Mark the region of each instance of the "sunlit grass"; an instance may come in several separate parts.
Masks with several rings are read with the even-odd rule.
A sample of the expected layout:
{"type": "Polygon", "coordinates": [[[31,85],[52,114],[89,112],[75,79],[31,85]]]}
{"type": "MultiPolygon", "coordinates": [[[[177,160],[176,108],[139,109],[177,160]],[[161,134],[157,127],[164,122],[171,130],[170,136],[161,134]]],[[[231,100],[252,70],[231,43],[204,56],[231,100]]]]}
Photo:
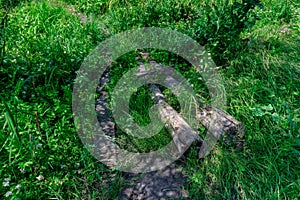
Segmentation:
{"type": "MultiPolygon", "coordinates": [[[[117,199],[119,193],[126,185],[122,173],[109,169],[92,157],[82,144],[73,123],[71,106],[73,81],[82,61],[96,45],[112,34],[133,28],[145,26],[169,27],[193,36],[192,21],[200,14],[197,5],[190,1],[114,1],[55,0],[47,1],[16,2],[8,13],[9,20],[5,28],[0,30],[5,40],[5,52],[0,72],[1,77],[0,136],[0,194],[13,199],[96,199],[117,199]],[[93,16],[93,21],[83,23],[78,14],[93,16]],[[62,5],[74,5],[75,12],[62,5]]],[[[244,31],[241,36],[243,40],[233,58],[220,70],[227,93],[227,112],[245,124],[245,143],[239,150],[219,142],[209,156],[202,160],[198,160],[194,149],[188,153],[185,173],[190,175],[189,184],[186,188],[193,199],[299,199],[300,183],[300,107],[300,37],[300,16],[299,3],[295,2],[275,0],[263,0],[264,8],[256,10],[260,19],[253,28],[244,31]]],[[[154,59],[167,65],[175,64],[174,68],[193,84],[196,93],[201,95],[203,99],[209,101],[208,90],[190,65],[180,58],[162,51],[150,50],[151,54],[154,59]]],[[[117,131],[118,143],[135,151],[146,152],[158,149],[170,141],[170,134],[164,129],[153,138],[141,140],[129,137],[121,131],[117,131]]],[[[153,104],[146,86],[142,87],[131,99],[131,114],[138,124],[146,125],[150,122],[148,110],[153,104]]],[[[112,66],[110,82],[104,89],[112,91],[117,82],[123,74],[137,65],[135,58],[136,52],[131,52],[119,58],[112,66]]],[[[170,91],[165,90],[166,100],[180,113],[178,101],[170,91]]]]}

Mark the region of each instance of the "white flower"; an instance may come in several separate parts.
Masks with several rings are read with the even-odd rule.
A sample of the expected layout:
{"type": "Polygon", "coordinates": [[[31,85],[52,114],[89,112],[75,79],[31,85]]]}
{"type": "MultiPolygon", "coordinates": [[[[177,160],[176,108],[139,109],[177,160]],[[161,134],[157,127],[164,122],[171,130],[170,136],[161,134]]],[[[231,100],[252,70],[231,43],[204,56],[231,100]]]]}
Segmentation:
{"type": "Polygon", "coordinates": [[[6,182],[8,182],[12,179],[8,178],[5,178],[4,181],[6,182]]]}
{"type": "Polygon", "coordinates": [[[9,191],[7,193],[6,191],[5,197],[7,197],[13,194],[11,193],[13,192],[9,191]]]}
{"type": "Polygon", "coordinates": [[[8,187],[9,185],[9,183],[11,179],[9,178],[5,178],[3,183],[2,183],[4,187],[8,187]]]}
{"type": "Polygon", "coordinates": [[[35,178],[40,181],[44,179],[45,178],[41,175],[40,175],[37,177],[35,178]]]}
{"type": "Polygon", "coordinates": [[[42,147],[42,143],[41,145],[40,143],[35,146],[38,148],[42,147]]]}
{"type": "Polygon", "coordinates": [[[21,168],[19,167],[20,172],[23,174],[25,173],[25,169],[23,168],[21,168]]]}
{"type": "Polygon", "coordinates": [[[19,185],[18,183],[16,186],[16,189],[20,189],[21,187],[20,183],[19,185]]]}
{"type": "Polygon", "coordinates": [[[6,187],[8,187],[9,186],[9,182],[3,182],[3,186],[6,187]]]}

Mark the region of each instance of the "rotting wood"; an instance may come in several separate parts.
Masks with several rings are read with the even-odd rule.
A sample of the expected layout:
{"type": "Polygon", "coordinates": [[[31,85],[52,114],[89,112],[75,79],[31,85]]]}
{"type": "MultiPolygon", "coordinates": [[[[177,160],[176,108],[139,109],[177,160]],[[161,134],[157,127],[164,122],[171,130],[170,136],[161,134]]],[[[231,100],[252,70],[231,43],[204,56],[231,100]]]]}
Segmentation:
{"type": "MultiPolygon", "coordinates": [[[[149,88],[152,92],[152,97],[159,106],[159,112],[163,121],[166,121],[166,128],[170,130],[170,126],[173,128],[171,129],[172,133],[173,141],[176,147],[179,152],[184,153],[188,148],[194,141],[200,142],[202,143],[203,141],[198,134],[193,128],[191,128],[189,124],[165,101],[164,96],[161,92],[159,88],[154,84],[150,84],[149,88]]],[[[139,67],[139,75],[142,74],[146,74],[147,72],[143,63],[141,61],[139,67]]],[[[151,74],[154,71],[150,71],[151,74]]]]}
{"type": "MultiPolygon", "coordinates": [[[[244,136],[244,126],[243,124],[221,110],[213,107],[207,104],[203,104],[200,99],[196,99],[197,103],[202,105],[196,110],[195,114],[200,123],[207,128],[207,129],[216,140],[220,139],[223,135],[224,139],[224,143],[236,143],[239,145],[242,137],[244,136]]],[[[153,74],[158,72],[163,73],[167,75],[166,81],[169,84],[167,85],[178,86],[180,83],[172,77],[168,75],[170,72],[171,67],[164,66],[159,64],[150,57],[149,53],[144,52],[142,55],[145,60],[149,62],[150,66],[155,69],[146,70],[143,62],[140,55],[136,58],[139,62],[139,73],[137,73],[137,77],[141,77],[153,74]]],[[[150,88],[154,93],[155,98],[161,100],[165,105],[170,107],[164,100],[163,94],[162,94],[157,86],[153,84],[151,84],[150,88]]],[[[208,144],[203,143],[202,151],[208,150],[208,144]]],[[[174,90],[176,96],[180,92],[178,91],[174,90]]],[[[176,124],[176,121],[173,121],[171,125],[176,124]]],[[[199,155],[199,157],[203,157],[206,155],[199,155]]],[[[196,133],[192,132],[193,136],[196,133]]],[[[169,114],[163,113],[167,116],[169,114]]],[[[168,109],[164,110],[167,111],[168,109]]]]}

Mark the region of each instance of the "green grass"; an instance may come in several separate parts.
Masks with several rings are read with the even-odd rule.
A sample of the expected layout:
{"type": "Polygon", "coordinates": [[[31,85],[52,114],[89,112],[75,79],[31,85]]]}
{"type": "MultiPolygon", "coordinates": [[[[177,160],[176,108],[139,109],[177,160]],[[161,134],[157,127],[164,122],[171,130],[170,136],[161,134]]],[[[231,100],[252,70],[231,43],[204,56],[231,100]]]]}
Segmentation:
{"type": "MultiPolygon", "coordinates": [[[[239,149],[219,142],[209,156],[199,161],[193,149],[188,153],[185,173],[190,175],[189,184],[185,187],[193,199],[300,199],[300,72],[300,2],[294,1],[266,0],[262,1],[263,9],[256,8],[254,12],[259,19],[252,28],[243,29],[237,40],[227,46],[224,56],[209,45],[218,44],[218,41],[234,37],[234,33],[223,32],[220,38],[210,34],[214,27],[208,26],[204,32],[197,29],[200,20],[205,20],[203,2],[195,3],[191,1],[144,1],[60,0],[52,1],[1,1],[1,21],[7,13],[8,20],[4,27],[1,26],[1,48],[0,93],[1,97],[0,116],[0,199],[6,195],[8,199],[117,199],[119,193],[126,185],[122,172],[109,169],[90,155],[82,144],[75,127],[71,108],[73,83],[76,73],[84,59],[101,41],[116,33],[133,28],[148,26],[168,27],[182,32],[201,42],[205,33],[210,40],[207,47],[221,63],[219,71],[223,78],[227,96],[227,112],[245,124],[245,136],[244,145],[239,149]],[[92,20],[82,24],[78,13],[92,16],[92,20]],[[10,5],[9,9],[2,5],[10,5]],[[70,9],[71,4],[76,11],[70,9]]],[[[209,95],[206,87],[190,64],[175,55],[160,50],[149,50],[155,60],[168,65],[175,64],[174,68],[193,84],[195,92],[209,103],[209,95]]],[[[117,143],[133,151],[146,152],[160,148],[170,141],[170,135],[165,129],[150,139],[138,139],[127,136],[123,131],[117,130],[118,139],[117,143]]],[[[140,125],[147,125],[150,121],[148,110],[153,104],[145,87],[140,87],[130,102],[131,114],[140,125]]],[[[112,76],[106,90],[111,91],[124,73],[136,66],[135,51],[122,56],[111,65],[112,76]]],[[[180,112],[177,98],[165,89],[166,100],[180,112]]],[[[219,15],[213,15],[216,10],[212,10],[212,19],[225,20],[219,15]]],[[[221,5],[225,5],[223,1],[209,1],[221,5]]],[[[203,135],[203,129],[198,133],[203,135]]]]}
{"type": "Polygon", "coordinates": [[[199,163],[191,158],[189,165],[192,175],[190,189],[195,194],[194,199],[200,199],[204,196],[208,199],[214,198],[231,199],[298,199],[300,189],[299,150],[298,143],[300,131],[299,110],[300,101],[299,94],[300,75],[299,58],[299,9],[293,12],[293,17],[288,21],[292,24],[289,34],[278,32],[286,22],[279,20],[271,23],[270,19],[278,19],[279,14],[271,11],[281,6],[279,2],[270,1],[264,3],[266,11],[261,12],[260,17],[262,18],[251,31],[246,34],[248,40],[247,44],[228,69],[222,71],[225,81],[228,100],[228,112],[244,123],[246,128],[245,143],[243,148],[237,151],[219,144],[212,155],[199,163]]]}

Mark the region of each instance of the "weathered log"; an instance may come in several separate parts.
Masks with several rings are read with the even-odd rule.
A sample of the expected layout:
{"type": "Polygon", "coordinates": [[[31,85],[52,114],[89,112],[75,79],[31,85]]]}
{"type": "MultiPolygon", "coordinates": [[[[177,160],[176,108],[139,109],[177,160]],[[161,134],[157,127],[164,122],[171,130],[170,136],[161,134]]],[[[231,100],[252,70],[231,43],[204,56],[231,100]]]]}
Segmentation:
{"type": "MultiPolygon", "coordinates": [[[[210,126],[213,113],[218,118],[223,126],[222,127],[222,131],[226,133],[227,134],[237,134],[241,137],[243,137],[244,133],[244,128],[243,124],[221,110],[213,107],[207,104],[203,104],[203,103],[200,99],[196,99],[198,103],[202,104],[201,109],[197,112],[197,116],[201,123],[207,128],[210,126]]],[[[149,74],[160,72],[167,74],[171,74],[170,73],[171,66],[164,66],[160,64],[153,60],[152,59],[148,53],[143,53],[145,59],[149,61],[150,61],[150,66],[155,67],[156,67],[156,69],[148,70],[149,74]]],[[[169,85],[176,86],[180,85],[180,83],[172,77],[168,76],[166,80],[168,86],[169,85]]],[[[146,70],[137,74],[138,77],[149,75],[146,70]]],[[[179,91],[175,91],[175,95],[178,95],[179,91]]],[[[141,63],[141,61],[139,56],[139,60],[141,63]]]]}
{"type": "MultiPolygon", "coordinates": [[[[155,84],[150,84],[149,88],[152,92],[152,97],[159,107],[159,112],[163,121],[167,122],[166,124],[166,128],[170,130],[171,129],[173,140],[174,143],[178,151],[179,152],[184,153],[193,142],[195,141],[199,142],[203,142],[203,141],[195,130],[194,131],[187,122],[178,114],[176,110],[175,110],[167,103],[165,101],[164,95],[162,94],[160,90],[155,84]]],[[[138,75],[144,75],[148,73],[146,72],[153,73],[153,71],[154,70],[150,71],[145,70],[145,66],[144,65],[140,60],[139,71],[138,75]]]]}
{"type": "MultiPolygon", "coordinates": [[[[195,100],[202,105],[195,112],[196,116],[201,124],[207,128],[210,133],[209,137],[210,137],[212,141],[220,139],[224,134],[225,138],[225,143],[239,142],[244,135],[244,128],[243,124],[221,110],[213,107],[207,104],[203,104],[199,98],[195,100]]],[[[136,74],[139,77],[148,76],[158,72],[163,73],[168,77],[164,80],[166,85],[178,86],[180,83],[172,77],[167,75],[171,74],[171,67],[167,67],[160,64],[153,60],[148,53],[144,53],[143,56],[144,59],[150,62],[150,67],[155,68],[155,69],[146,70],[143,61],[139,55],[137,58],[140,64],[139,67],[140,72],[136,74]]],[[[165,106],[170,107],[165,101],[164,103],[164,98],[158,87],[153,84],[150,87],[154,94],[155,98],[162,102],[165,106]]],[[[207,144],[201,140],[202,142],[202,152],[206,152],[209,148],[207,144]]],[[[179,122],[186,127],[189,125],[181,118],[185,123],[179,122]]],[[[168,115],[172,115],[174,112],[169,111],[169,114],[164,113],[162,114],[168,115]]],[[[180,91],[174,90],[175,95],[178,95],[180,91]]],[[[175,119],[172,123],[172,125],[178,123],[175,119]]],[[[204,153],[203,155],[199,155],[199,157],[205,157],[204,153]]],[[[168,112],[169,109],[165,109],[164,112],[168,112]]],[[[196,132],[192,132],[193,136],[196,132]]],[[[175,110],[175,113],[179,114],[175,110]]]]}

